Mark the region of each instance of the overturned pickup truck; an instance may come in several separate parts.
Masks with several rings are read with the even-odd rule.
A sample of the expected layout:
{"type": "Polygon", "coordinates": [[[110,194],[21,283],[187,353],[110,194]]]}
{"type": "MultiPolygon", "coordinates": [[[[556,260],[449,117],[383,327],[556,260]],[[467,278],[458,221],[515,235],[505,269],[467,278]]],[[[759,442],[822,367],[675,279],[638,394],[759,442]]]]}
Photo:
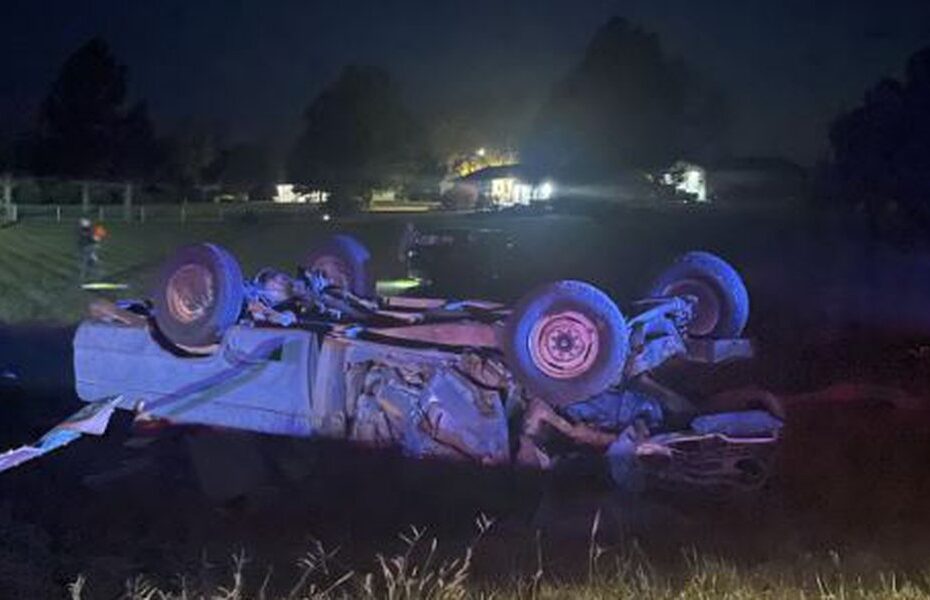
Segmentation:
{"type": "Polygon", "coordinates": [[[512,465],[547,468],[570,456],[603,456],[617,485],[629,490],[698,488],[722,492],[757,489],[769,476],[782,418],[776,398],[762,392],[689,399],[661,384],[656,370],[675,361],[710,364],[751,357],[751,345],[740,337],[749,317],[749,298],[739,274],[721,258],[705,252],[687,253],[660,275],[648,295],[625,316],[606,293],[581,281],[557,281],[530,291],[512,308],[493,302],[374,296],[367,249],[352,237],[337,234],[309,254],[294,276],[269,268],[246,280],[234,256],[214,243],[182,247],[163,265],[151,299],[92,305],[92,317],[81,324],[73,341],[77,395],[92,406],[133,411],[137,421],[236,429],[284,436],[337,438],[360,444],[398,448],[411,457],[470,461],[485,465],[512,465]]]}

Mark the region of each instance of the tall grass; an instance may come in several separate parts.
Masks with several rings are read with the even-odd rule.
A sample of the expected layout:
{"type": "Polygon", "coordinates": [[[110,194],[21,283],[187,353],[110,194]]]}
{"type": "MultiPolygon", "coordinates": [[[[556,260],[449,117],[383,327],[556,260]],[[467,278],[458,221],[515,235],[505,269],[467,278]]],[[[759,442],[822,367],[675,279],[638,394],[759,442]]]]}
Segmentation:
{"type": "MultiPolygon", "coordinates": [[[[478,533],[464,548],[440,559],[440,542],[424,530],[413,527],[400,535],[400,549],[394,553],[373,555],[369,571],[340,568],[339,548],[327,549],[318,541],[297,561],[298,575],[291,583],[274,581],[272,568],[251,582],[246,575],[248,558],[242,553],[233,554],[225,583],[211,587],[194,585],[189,578],[179,577],[174,585],[158,585],[143,574],[126,581],[122,597],[128,600],[317,600],[359,598],[364,600],[569,599],[692,600],[728,599],[869,600],[874,599],[913,600],[930,598],[930,571],[906,576],[896,572],[873,570],[866,565],[848,566],[835,551],[820,557],[798,557],[798,561],[743,566],[687,548],[682,549],[681,568],[670,570],[657,569],[634,543],[620,548],[603,547],[598,540],[600,517],[596,515],[590,531],[586,571],[572,578],[560,578],[547,573],[544,551],[536,536],[536,569],[530,573],[515,573],[508,579],[490,582],[475,576],[473,559],[493,521],[481,516],[477,521],[478,533]]],[[[72,600],[93,598],[93,582],[79,574],[66,590],[72,600]]]]}

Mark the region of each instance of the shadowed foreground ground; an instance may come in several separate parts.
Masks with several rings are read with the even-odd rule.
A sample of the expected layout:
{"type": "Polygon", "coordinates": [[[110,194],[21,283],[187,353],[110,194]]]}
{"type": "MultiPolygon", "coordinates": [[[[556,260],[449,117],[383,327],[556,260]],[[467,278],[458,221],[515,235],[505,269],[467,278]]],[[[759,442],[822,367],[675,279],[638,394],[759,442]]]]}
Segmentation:
{"type": "MultiPolygon", "coordinates": [[[[85,439],[51,457],[0,477],[0,597],[55,596],[80,574],[86,577],[84,597],[116,597],[127,579],[143,573],[150,584],[177,590],[179,573],[194,590],[232,584],[233,554],[245,550],[250,561],[240,567],[253,595],[272,569],[267,591],[285,595],[302,575],[298,560],[321,544],[327,553],[339,550],[329,561],[330,575],[315,570],[310,581],[334,583],[333,573],[382,572],[375,555],[407,552],[397,536],[415,526],[426,532],[413,556],[423,558],[433,536],[440,541],[434,562],[459,557],[478,535],[476,520],[484,516],[495,521],[475,546],[467,577],[469,591],[500,587],[529,596],[541,564],[546,586],[565,581],[588,585],[592,576],[592,525],[599,514],[594,541],[607,552],[596,561],[598,578],[585,593],[664,597],[686,586],[720,592],[731,589],[753,598],[773,584],[817,592],[818,574],[836,584],[886,592],[878,573],[922,583],[930,544],[930,476],[930,413],[920,409],[901,409],[863,399],[791,405],[777,479],[764,494],[735,503],[655,495],[634,499],[617,496],[598,471],[569,469],[551,474],[499,471],[408,461],[400,457],[342,446],[254,436],[185,431],[132,441],[141,448],[127,447],[127,420],[117,420],[104,440],[85,439]],[[249,471],[257,459],[265,478],[250,494],[231,501],[215,502],[201,492],[187,452],[191,440],[219,444],[233,459],[229,477],[236,477],[236,459],[249,471]]],[[[748,379],[788,393],[843,379],[853,365],[858,376],[876,383],[922,385],[928,365],[917,343],[898,344],[851,336],[832,346],[804,347],[801,359],[774,347],[749,372],[730,366],[710,376],[687,378],[691,386],[704,389],[748,379]]],[[[3,394],[5,446],[27,440],[74,408],[73,399],[50,383],[44,393],[7,389],[3,394]]],[[[66,363],[69,330],[33,331],[3,330],[3,341],[35,340],[29,347],[66,363]]],[[[557,592],[568,598],[584,590],[564,588],[557,592]]],[[[337,591],[360,594],[359,588],[340,586],[337,591]]]]}

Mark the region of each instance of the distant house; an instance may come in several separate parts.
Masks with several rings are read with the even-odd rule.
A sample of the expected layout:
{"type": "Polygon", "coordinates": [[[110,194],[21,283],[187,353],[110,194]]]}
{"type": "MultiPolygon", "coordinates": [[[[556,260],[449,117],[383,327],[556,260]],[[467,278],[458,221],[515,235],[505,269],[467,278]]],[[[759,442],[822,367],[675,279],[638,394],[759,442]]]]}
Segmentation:
{"type": "Polygon", "coordinates": [[[555,188],[552,182],[529,173],[523,166],[514,164],[508,165],[487,167],[454,179],[448,187],[450,192],[456,192],[460,195],[474,196],[478,202],[498,207],[509,207],[517,205],[527,205],[534,201],[550,200],[555,195],[555,188]]]}
{"type": "Polygon", "coordinates": [[[681,160],[676,162],[673,166],[661,175],[659,182],[664,185],[672,188],[684,198],[696,202],[708,202],[710,199],[707,188],[707,171],[699,165],[681,160]]]}
{"type": "Polygon", "coordinates": [[[315,189],[311,189],[293,184],[282,183],[275,186],[275,194],[272,200],[277,203],[284,203],[289,204],[293,203],[304,204],[320,204],[326,202],[329,196],[328,192],[315,189]]]}

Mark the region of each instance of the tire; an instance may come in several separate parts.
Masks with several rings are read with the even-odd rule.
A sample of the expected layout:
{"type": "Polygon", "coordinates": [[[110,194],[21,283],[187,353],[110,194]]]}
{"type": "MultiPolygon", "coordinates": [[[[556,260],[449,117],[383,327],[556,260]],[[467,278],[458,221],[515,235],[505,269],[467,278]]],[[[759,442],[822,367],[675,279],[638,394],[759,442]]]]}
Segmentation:
{"type": "Polygon", "coordinates": [[[688,333],[693,337],[716,338],[737,338],[742,334],[748,322],[750,310],[748,292],[740,275],[731,265],[721,258],[709,252],[697,251],[684,254],[659,276],[652,286],[649,296],[654,298],[681,295],[692,295],[698,298],[694,317],[688,327],[688,333]]]}
{"type": "Polygon", "coordinates": [[[519,382],[532,393],[555,406],[564,406],[601,393],[621,379],[629,349],[629,333],[625,318],[614,302],[604,292],[586,282],[567,280],[544,285],[529,293],[518,303],[505,326],[501,343],[506,362],[519,382]],[[558,345],[563,343],[567,344],[563,349],[558,345]]]}
{"type": "Polygon", "coordinates": [[[353,236],[339,234],[331,237],[308,254],[303,263],[303,268],[309,271],[320,270],[336,285],[359,297],[368,298],[374,296],[374,282],[370,272],[370,253],[365,245],[353,236]]]}
{"type": "Polygon", "coordinates": [[[244,286],[242,273],[238,262],[228,251],[217,245],[205,243],[182,247],[162,266],[152,298],[154,318],[159,331],[169,342],[184,350],[199,353],[220,342],[225,331],[237,322],[242,311],[244,300],[244,286]]]}

